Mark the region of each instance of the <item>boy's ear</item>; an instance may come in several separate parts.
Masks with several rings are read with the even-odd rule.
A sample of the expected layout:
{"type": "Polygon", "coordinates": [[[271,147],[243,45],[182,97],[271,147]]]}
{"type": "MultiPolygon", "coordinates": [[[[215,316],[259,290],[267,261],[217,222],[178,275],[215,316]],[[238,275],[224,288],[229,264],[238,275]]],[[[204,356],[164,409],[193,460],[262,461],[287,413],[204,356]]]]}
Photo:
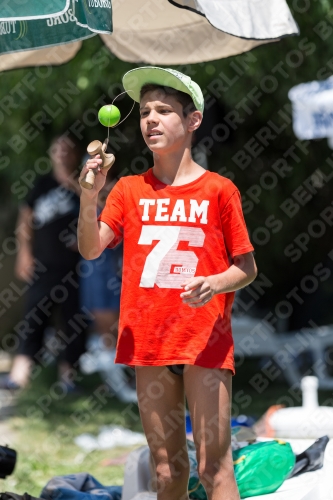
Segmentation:
{"type": "Polygon", "coordinates": [[[189,115],[189,120],[188,131],[191,132],[192,132],[198,129],[201,124],[203,117],[202,113],[198,110],[196,110],[189,115]]]}

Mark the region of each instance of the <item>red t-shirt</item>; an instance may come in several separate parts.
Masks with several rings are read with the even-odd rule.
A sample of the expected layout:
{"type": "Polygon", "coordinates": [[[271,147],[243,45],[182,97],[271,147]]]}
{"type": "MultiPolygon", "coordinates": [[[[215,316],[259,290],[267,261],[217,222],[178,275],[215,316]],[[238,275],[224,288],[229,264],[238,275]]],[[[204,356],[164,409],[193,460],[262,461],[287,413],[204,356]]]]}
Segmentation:
{"type": "Polygon", "coordinates": [[[221,273],[229,268],[232,257],[252,251],[242,211],[239,192],[231,181],[215,173],[206,171],[201,177],[185,185],[179,186],[169,186],[158,180],[150,169],[145,174],[121,178],[107,198],[106,205],[99,218],[113,230],[115,237],[109,246],[113,247],[124,239],[124,254],[119,331],[116,362],[131,365],[154,365],[187,364],[215,368],[227,368],[234,371],[233,343],[230,318],[234,293],[217,294],[203,307],[194,309],[183,303],[179,295],[184,291],[181,287],[185,280],[194,276],[207,276],[221,273]]]}

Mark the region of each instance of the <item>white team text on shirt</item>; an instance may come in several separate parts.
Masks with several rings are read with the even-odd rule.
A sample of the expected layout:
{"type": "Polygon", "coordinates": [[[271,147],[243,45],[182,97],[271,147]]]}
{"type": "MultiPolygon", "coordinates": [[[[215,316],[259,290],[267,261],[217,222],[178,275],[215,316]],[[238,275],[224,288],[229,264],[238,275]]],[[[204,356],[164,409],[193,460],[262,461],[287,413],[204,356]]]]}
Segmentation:
{"type": "Polygon", "coordinates": [[[189,222],[196,223],[198,217],[200,224],[207,224],[207,217],[209,202],[208,200],[203,200],[200,204],[195,200],[190,199],[190,205],[189,216],[186,212],[184,200],[180,199],[177,200],[173,208],[172,213],[169,209],[170,199],[140,199],[139,205],[143,206],[142,221],[146,221],[167,222],[167,221],[174,222],[189,222]],[[155,217],[152,216],[150,208],[156,205],[156,210],[155,217]]]}

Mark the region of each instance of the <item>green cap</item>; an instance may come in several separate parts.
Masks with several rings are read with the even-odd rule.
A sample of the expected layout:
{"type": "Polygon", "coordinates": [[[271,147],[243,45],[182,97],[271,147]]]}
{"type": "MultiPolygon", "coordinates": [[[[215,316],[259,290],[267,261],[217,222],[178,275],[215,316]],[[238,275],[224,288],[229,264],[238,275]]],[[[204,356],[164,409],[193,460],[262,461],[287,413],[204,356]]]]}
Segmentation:
{"type": "Polygon", "coordinates": [[[174,69],[149,66],[147,67],[140,67],[129,71],[124,75],[122,80],[124,89],[133,100],[140,103],[140,92],[142,87],[147,84],[153,84],[170,87],[177,90],[181,91],[190,95],[197,110],[203,112],[204,108],[204,99],[201,89],[197,83],[193,81],[190,77],[174,69]]]}

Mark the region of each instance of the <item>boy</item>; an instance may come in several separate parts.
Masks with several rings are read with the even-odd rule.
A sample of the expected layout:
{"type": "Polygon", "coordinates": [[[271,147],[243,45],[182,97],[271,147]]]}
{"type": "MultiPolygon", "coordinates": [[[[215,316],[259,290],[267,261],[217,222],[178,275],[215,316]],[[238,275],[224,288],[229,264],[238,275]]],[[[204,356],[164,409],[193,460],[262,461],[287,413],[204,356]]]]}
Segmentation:
{"type": "MultiPolygon", "coordinates": [[[[130,97],[140,103],[140,125],[145,142],[153,153],[154,165],[144,174],[122,178],[111,192],[99,220],[95,219],[97,196],[105,181],[102,171],[98,170],[94,190],[82,190],[79,226],[79,249],[85,258],[94,259],[108,246],[112,247],[124,238],[124,259],[120,325],[116,361],[136,367],[138,402],[143,425],[156,468],[158,500],[173,500],[188,499],[187,486],[189,469],[184,424],[184,400],[186,396],[191,416],[200,479],[206,490],[209,500],[238,500],[239,496],[234,477],[230,441],[230,417],[231,379],[234,372],[233,349],[230,320],[234,291],[249,284],[256,277],[256,268],[242,213],[239,192],[230,180],[205,170],[191,159],[192,133],[201,125],[204,102],[200,87],[188,77],[174,70],[143,66],[125,74],[123,84],[130,97]]],[[[81,177],[91,168],[98,168],[101,162],[98,156],[87,162],[81,177]]]]}

